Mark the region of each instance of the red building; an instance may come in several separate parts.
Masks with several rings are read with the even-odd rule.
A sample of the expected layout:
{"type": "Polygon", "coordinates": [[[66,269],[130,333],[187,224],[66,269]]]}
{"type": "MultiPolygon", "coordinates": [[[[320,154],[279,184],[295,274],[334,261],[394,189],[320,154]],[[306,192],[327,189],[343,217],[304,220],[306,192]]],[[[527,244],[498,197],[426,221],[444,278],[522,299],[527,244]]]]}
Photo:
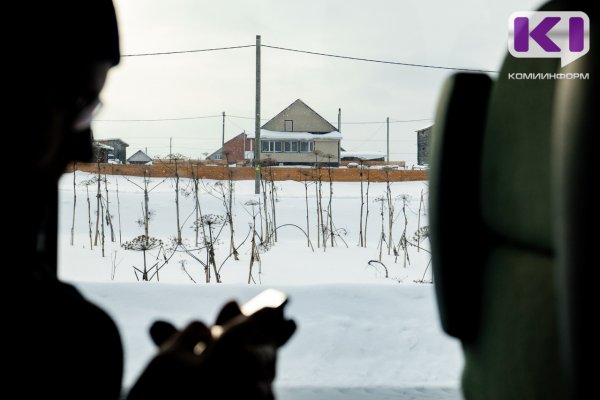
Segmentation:
{"type": "Polygon", "coordinates": [[[253,159],[254,144],[254,139],[248,138],[245,132],[244,132],[225,142],[224,147],[218,150],[207,157],[208,160],[225,160],[229,163],[234,163],[241,162],[247,159],[253,159]]]}

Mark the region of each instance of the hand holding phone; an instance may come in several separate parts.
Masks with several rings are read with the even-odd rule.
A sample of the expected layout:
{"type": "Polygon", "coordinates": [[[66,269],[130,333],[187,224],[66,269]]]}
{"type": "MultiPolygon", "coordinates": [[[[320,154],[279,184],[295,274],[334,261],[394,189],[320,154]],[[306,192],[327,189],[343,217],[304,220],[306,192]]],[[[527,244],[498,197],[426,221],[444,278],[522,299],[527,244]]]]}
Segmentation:
{"type": "Polygon", "coordinates": [[[163,321],[155,323],[151,329],[151,335],[156,344],[160,346],[159,352],[146,368],[130,392],[129,398],[133,400],[152,398],[180,398],[185,399],[220,396],[226,398],[248,398],[266,400],[273,399],[272,386],[275,375],[278,349],[286,343],[296,329],[295,321],[284,318],[283,308],[287,302],[287,296],[282,292],[270,289],[254,297],[240,307],[236,302],[229,302],[222,307],[215,326],[211,329],[199,321],[193,321],[179,332],[173,325],[163,321]]]}
{"type": "MultiPolygon", "coordinates": [[[[261,292],[240,307],[241,315],[235,318],[231,321],[223,325],[218,324],[211,326],[211,333],[214,339],[220,338],[227,326],[231,325],[238,322],[241,316],[248,317],[265,308],[271,308],[276,309],[284,306],[287,302],[287,296],[284,292],[271,288],[261,292]]],[[[200,350],[195,348],[195,351],[200,350]]]]}

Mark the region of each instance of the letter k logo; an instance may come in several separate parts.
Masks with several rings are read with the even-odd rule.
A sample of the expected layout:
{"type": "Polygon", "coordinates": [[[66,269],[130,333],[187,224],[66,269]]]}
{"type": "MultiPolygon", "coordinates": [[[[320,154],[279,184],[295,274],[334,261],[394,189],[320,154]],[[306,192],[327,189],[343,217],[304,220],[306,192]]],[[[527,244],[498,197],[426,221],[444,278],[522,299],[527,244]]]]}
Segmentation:
{"type": "Polygon", "coordinates": [[[525,52],[529,51],[529,37],[539,44],[542,49],[547,52],[560,52],[561,50],[547,35],[550,30],[561,21],[561,17],[546,17],[529,33],[529,19],[526,17],[519,17],[514,19],[514,30],[515,34],[514,38],[515,42],[515,50],[518,52],[525,52]]]}
{"type": "Polygon", "coordinates": [[[509,19],[508,34],[508,49],[511,55],[517,58],[560,58],[562,67],[585,55],[589,50],[590,43],[589,36],[590,23],[589,18],[585,13],[577,11],[561,12],[556,11],[552,12],[542,11],[543,12],[520,11],[512,14],[509,19]]]}

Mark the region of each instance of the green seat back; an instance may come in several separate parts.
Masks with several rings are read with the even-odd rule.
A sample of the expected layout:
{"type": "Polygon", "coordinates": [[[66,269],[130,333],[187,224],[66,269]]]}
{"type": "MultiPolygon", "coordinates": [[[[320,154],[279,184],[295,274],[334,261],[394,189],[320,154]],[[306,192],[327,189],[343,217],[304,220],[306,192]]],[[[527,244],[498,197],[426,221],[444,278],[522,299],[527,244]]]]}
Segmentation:
{"type": "MultiPolygon", "coordinates": [[[[563,399],[579,398],[575,388],[583,385],[577,366],[582,358],[581,340],[585,318],[576,291],[583,288],[583,259],[591,254],[590,238],[585,235],[586,215],[591,215],[592,201],[585,194],[583,176],[590,176],[592,130],[596,128],[597,113],[592,109],[599,92],[591,89],[592,82],[545,79],[508,79],[511,73],[593,72],[597,60],[592,51],[563,70],[556,59],[518,59],[508,56],[490,90],[479,90],[475,77],[452,77],[442,95],[433,134],[430,198],[431,236],[436,289],[443,327],[448,333],[462,340],[465,356],[463,390],[467,400],[490,399],[563,399]],[[480,167],[468,173],[456,192],[449,190],[453,177],[452,162],[469,157],[480,167]],[[457,207],[450,197],[464,195],[463,205],[457,207]],[[486,105],[485,111],[475,110],[472,102],[486,105]],[[464,118],[470,108],[474,118],[464,118]],[[454,116],[461,114],[462,125],[454,116]]],[[[551,2],[543,10],[558,9],[551,2]]]]}

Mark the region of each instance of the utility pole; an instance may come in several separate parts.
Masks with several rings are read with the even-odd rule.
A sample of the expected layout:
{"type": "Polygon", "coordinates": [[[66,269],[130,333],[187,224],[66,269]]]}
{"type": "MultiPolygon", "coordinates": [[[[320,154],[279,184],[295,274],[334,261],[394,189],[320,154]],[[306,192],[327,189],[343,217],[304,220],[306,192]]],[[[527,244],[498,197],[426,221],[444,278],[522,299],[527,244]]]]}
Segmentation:
{"type": "Polygon", "coordinates": [[[390,160],[389,151],[389,118],[388,116],[386,121],[387,125],[387,155],[386,160],[389,164],[390,160]]]}
{"type": "Polygon", "coordinates": [[[257,34],[256,39],[256,92],[255,115],[255,135],[254,156],[255,178],[255,194],[260,194],[260,152],[261,145],[260,138],[260,116],[261,94],[261,43],[261,36],[257,34]]]}
{"type": "Polygon", "coordinates": [[[170,137],[170,142],[169,149],[170,147],[169,154],[169,159],[171,163],[172,161],[172,137],[170,137]]]}
{"type": "Polygon", "coordinates": [[[222,112],[222,139],[221,156],[224,161],[225,159],[225,151],[224,146],[225,140],[224,142],[225,132],[225,112],[222,112]]]}

